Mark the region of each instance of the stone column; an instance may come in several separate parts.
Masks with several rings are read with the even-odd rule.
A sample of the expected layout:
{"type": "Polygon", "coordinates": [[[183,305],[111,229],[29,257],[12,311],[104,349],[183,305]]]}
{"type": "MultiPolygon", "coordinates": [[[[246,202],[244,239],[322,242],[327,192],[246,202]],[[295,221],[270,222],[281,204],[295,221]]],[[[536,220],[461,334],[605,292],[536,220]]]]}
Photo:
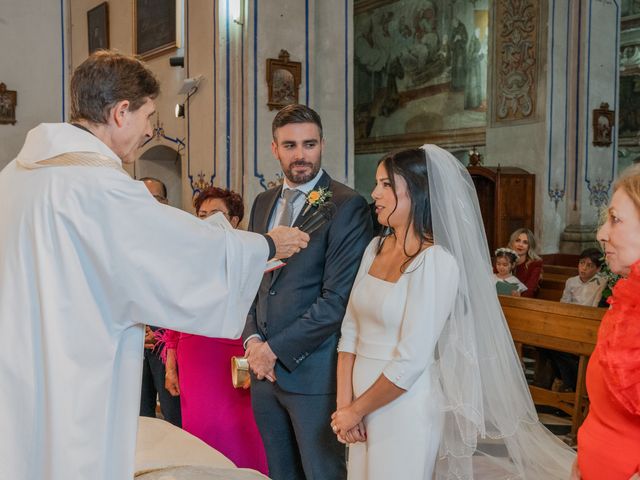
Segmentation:
{"type": "MultiPolygon", "coordinates": [[[[619,66],[620,12],[618,2],[599,0],[583,1],[570,1],[566,6],[558,2],[556,6],[558,13],[565,16],[568,29],[576,33],[567,36],[570,40],[566,52],[568,87],[567,91],[568,99],[564,99],[567,119],[565,123],[567,131],[565,136],[554,134],[554,145],[564,141],[564,166],[562,179],[564,193],[558,201],[549,192],[559,211],[564,211],[566,225],[561,235],[560,252],[579,254],[583,249],[594,245],[596,230],[600,215],[608,203],[612,184],[617,174],[617,131],[615,127],[617,111],[608,116],[607,110],[617,110],[619,66]]],[[[562,105],[563,98],[553,97],[555,104],[562,105]]],[[[560,185],[559,177],[554,177],[560,185]]]]}

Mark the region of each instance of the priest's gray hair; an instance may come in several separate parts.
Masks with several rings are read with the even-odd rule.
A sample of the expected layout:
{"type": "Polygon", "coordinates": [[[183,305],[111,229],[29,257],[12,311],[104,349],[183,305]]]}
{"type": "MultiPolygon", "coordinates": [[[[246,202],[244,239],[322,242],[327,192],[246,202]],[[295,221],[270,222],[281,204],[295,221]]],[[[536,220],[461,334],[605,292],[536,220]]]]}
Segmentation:
{"type": "Polygon", "coordinates": [[[135,57],[108,50],[102,50],[94,53],[76,68],[71,79],[70,88],[71,97],[70,122],[85,120],[99,124],[107,123],[110,110],[120,101],[126,100],[130,101],[129,110],[134,111],[138,109],[149,99],[154,99],[160,94],[160,85],[154,73],[141,61],[135,57]]]}

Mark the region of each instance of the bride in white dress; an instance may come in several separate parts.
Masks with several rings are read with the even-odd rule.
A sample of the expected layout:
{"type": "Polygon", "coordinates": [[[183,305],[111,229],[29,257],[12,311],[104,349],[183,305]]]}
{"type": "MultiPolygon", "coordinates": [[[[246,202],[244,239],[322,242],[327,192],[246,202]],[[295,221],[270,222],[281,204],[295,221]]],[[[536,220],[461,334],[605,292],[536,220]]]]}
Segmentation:
{"type": "Polygon", "coordinates": [[[379,223],[390,227],[391,234],[373,240],[365,252],[350,298],[343,324],[338,357],[337,409],[330,422],[340,441],[349,443],[348,480],[425,479],[567,479],[575,454],[539,423],[507,326],[496,296],[487,244],[473,184],[465,168],[449,153],[431,144],[389,155],[379,163],[373,195],[379,223]]]}

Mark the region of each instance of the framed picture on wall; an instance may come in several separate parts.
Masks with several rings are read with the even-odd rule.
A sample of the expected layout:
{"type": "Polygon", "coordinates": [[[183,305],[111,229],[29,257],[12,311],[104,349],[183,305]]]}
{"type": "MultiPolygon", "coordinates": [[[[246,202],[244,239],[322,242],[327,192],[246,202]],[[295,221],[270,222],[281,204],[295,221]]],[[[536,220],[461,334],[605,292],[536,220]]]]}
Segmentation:
{"type": "Polygon", "coordinates": [[[177,14],[177,0],[134,0],[134,30],[133,34],[134,44],[134,53],[145,60],[155,57],[178,47],[177,14]]]}
{"type": "Polygon", "coordinates": [[[109,48],[109,26],[108,3],[106,1],[87,11],[88,41],[88,49],[90,54],[97,50],[109,48]]]}
{"type": "Polygon", "coordinates": [[[17,102],[17,91],[7,90],[5,83],[0,83],[0,124],[8,124],[15,125],[16,122],[15,113],[17,102]]]}
{"type": "Polygon", "coordinates": [[[614,126],[615,116],[615,112],[609,109],[609,103],[601,103],[600,108],[593,110],[593,145],[607,147],[611,145],[612,141],[612,130],[614,126]]]}
{"type": "Polygon", "coordinates": [[[268,90],[268,106],[270,110],[280,109],[287,105],[298,103],[298,92],[301,81],[301,62],[291,62],[289,53],[285,50],[281,50],[278,59],[267,59],[267,66],[266,66],[268,90]]]}

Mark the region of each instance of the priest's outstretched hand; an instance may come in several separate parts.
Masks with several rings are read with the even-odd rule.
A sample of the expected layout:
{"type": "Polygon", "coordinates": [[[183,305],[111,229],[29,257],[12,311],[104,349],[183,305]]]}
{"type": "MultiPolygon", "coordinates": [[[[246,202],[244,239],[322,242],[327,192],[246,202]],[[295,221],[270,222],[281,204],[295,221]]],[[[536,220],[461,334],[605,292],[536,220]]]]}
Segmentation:
{"type": "Polygon", "coordinates": [[[276,252],[274,258],[279,259],[289,258],[291,256],[299,252],[303,249],[307,247],[309,240],[309,235],[296,228],[281,226],[277,226],[266,234],[275,242],[276,252]]]}

